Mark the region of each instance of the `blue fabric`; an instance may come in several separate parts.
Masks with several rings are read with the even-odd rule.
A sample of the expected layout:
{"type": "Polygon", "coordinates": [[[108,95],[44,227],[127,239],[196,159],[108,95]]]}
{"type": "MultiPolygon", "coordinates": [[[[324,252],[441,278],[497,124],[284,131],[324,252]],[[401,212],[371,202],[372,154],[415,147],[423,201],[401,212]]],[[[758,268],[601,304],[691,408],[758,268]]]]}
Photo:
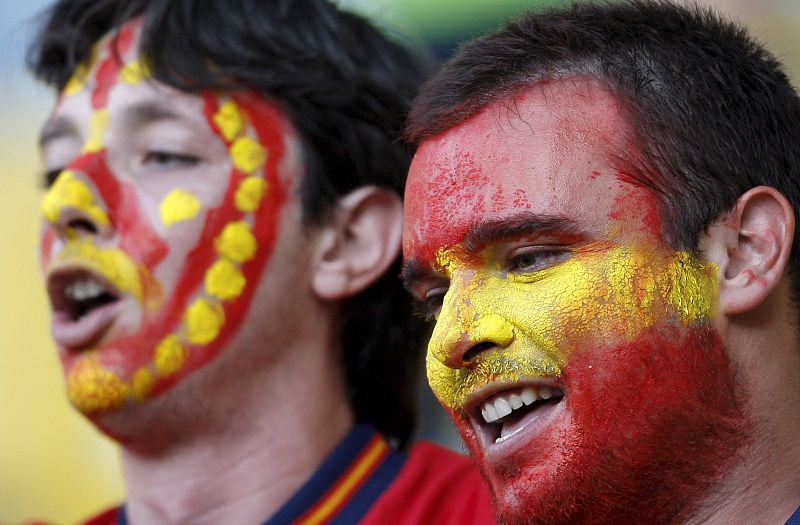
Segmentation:
{"type": "MultiPolygon", "coordinates": [[[[321,499],[328,490],[350,466],[364,449],[377,432],[369,425],[357,424],[304,485],[273,517],[263,523],[263,525],[284,525],[292,523],[321,499]]],[[[358,522],[366,513],[377,499],[392,482],[404,464],[406,455],[392,450],[390,454],[339,513],[330,521],[330,525],[351,525],[358,522]]]]}
{"type": "Polygon", "coordinates": [[[798,508],[794,513],[788,520],[785,525],[800,525],[800,508],[798,508]]]}

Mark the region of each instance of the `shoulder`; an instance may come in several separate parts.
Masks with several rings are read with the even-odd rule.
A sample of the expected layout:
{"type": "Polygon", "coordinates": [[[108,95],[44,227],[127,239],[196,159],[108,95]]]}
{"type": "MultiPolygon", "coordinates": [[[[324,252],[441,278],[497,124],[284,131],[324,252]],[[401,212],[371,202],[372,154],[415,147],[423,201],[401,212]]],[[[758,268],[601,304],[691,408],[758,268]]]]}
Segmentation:
{"type": "Polygon", "coordinates": [[[374,505],[361,523],[367,525],[382,523],[409,524],[430,523],[460,525],[482,525],[495,523],[491,499],[487,486],[470,458],[431,443],[422,442],[415,445],[408,453],[404,466],[390,486],[374,505]]]}

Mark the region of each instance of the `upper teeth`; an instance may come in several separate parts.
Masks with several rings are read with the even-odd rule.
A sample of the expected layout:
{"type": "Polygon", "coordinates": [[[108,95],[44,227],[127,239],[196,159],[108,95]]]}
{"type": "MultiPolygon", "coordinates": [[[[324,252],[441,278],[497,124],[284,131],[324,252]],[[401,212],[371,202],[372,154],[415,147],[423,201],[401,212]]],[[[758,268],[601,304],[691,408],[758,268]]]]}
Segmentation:
{"type": "Polygon", "coordinates": [[[65,293],[68,298],[77,301],[81,301],[98,296],[104,292],[104,287],[96,281],[92,279],[84,279],[72,283],[65,288],[65,293]]]}
{"type": "Polygon", "coordinates": [[[556,387],[542,386],[539,387],[527,386],[519,390],[513,390],[496,396],[490,400],[483,403],[481,410],[482,416],[486,423],[493,423],[503,418],[524,405],[530,405],[539,400],[544,400],[549,399],[554,396],[559,396],[563,395],[562,391],[556,387]]]}

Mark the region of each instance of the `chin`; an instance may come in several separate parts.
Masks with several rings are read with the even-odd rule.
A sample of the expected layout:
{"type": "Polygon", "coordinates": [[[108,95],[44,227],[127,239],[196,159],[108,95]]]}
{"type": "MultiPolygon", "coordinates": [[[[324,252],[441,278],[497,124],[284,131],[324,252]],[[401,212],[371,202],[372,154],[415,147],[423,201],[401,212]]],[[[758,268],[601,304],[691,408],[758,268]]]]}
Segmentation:
{"type": "Polygon", "coordinates": [[[717,332],[706,326],[683,330],[653,328],[633,342],[620,345],[606,351],[574,356],[563,370],[564,396],[560,403],[562,412],[533,437],[522,433],[516,443],[503,442],[506,449],[502,455],[484,443],[467,418],[457,421],[458,428],[491,488],[501,524],[572,524],[665,523],[680,522],[692,516],[704,500],[713,496],[713,487],[734,467],[749,442],[752,431],[745,393],[741,389],[717,332]]]}

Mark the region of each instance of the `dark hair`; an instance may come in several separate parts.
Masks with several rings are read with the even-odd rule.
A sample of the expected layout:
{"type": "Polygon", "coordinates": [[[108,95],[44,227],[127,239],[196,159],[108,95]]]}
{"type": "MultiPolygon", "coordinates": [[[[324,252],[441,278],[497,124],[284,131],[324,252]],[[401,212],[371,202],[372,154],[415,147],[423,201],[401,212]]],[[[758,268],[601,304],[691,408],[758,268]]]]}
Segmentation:
{"type": "MultiPolygon", "coordinates": [[[[740,27],[701,7],[682,7],[665,1],[640,1],[578,5],[528,14],[497,32],[465,45],[422,89],[412,106],[406,134],[416,144],[459,124],[489,104],[540,81],[579,77],[592,78],[617,98],[631,130],[629,140],[636,151],[622,159],[634,180],[651,188],[658,197],[664,224],[663,237],[678,249],[696,250],[700,233],[725,212],[731,210],[740,194],[757,185],[772,186],[784,194],[796,211],[800,205],[800,102],[779,62],[740,27]]],[[[794,242],[789,267],[795,298],[797,294],[800,246],[794,242]]]]}
{"type": "MultiPolygon", "coordinates": [[[[338,9],[322,0],[60,0],[48,12],[39,37],[29,53],[29,67],[37,77],[61,91],[77,66],[88,59],[93,43],[131,18],[143,16],[144,23],[139,52],[157,80],[187,92],[210,89],[258,91],[280,105],[302,137],[306,172],[301,189],[305,223],[310,227],[324,223],[339,196],[362,185],[381,185],[401,195],[410,158],[409,148],[400,139],[408,105],[427,69],[421,61],[401,45],[388,39],[361,17],[338,9]]],[[[340,327],[344,367],[357,420],[370,422],[385,434],[405,444],[412,431],[416,413],[415,393],[424,329],[412,313],[411,301],[399,283],[399,259],[387,274],[368,289],[344,304],[340,327]]]]}

